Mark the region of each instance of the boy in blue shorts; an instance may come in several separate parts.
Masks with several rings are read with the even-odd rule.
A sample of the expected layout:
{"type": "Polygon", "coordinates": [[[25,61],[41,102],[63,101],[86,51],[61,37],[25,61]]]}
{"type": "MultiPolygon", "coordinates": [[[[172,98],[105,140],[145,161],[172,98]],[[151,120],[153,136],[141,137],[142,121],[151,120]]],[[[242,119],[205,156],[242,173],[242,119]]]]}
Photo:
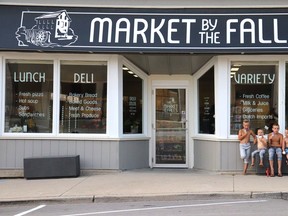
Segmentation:
{"type": "Polygon", "coordinates": [[[282,152],[284,148],[283,141],[283,136],[280,132],[279,134],[279,125],[276,123],[274,123],[272,127],[272,131],[274,132],[268,134],[269,145],[270,147],[268,151],[269,152],[269,156],[270,172],[271,172],[269,176],[274,177],[274,158],[275,152],[277,156],[278,168],[278,176],[281,177],[282,177],[282,171],[281,167],[282,163],[282,152]]]}
{"type": "Polygon", "coordinates": [[[243,128],[239,130],[238,135],[238,139],[240,142],[240,146],[239,144],[240,150],[240,156],[244,163],[243,171],[243,175],[245,175],[247,171],[249,161],[250,153],[250,147],[251,149],[250,141],[250,137],[251,135],[254,139],[254,143],[256,143],[256,136],[254,132],[248,127],[250,127],[250,123],[248,120],[244,120],[243,123],[243,128]]]}

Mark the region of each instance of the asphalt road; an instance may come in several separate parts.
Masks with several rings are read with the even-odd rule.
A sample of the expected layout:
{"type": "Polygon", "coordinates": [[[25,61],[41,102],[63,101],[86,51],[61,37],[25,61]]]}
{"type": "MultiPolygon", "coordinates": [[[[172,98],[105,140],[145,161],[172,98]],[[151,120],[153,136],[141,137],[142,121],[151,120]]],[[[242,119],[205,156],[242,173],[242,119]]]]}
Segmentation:
{"type": "Polygon", "coordinates": [[[130,200],[120,200],[88,202],[63,202],[57,203],[53,202],[41,203],[36,202],[28,203],[20,203],[0,205],[0,216],[88,216],[99,215],[122,216],[151,216],[155,215],[160,216],[168,215],[177,216],[214,216],[218,215],[225,216],[269,216],[273,215],[282,216],[287,216],[288,208],[288,201],[280,199],[241,199],[229,198],[221,199],[212,197],[205,199],[197,200],[197,198],[189,199],[174,197],[173,198],[165,199],[160,198],[130,200]]]}

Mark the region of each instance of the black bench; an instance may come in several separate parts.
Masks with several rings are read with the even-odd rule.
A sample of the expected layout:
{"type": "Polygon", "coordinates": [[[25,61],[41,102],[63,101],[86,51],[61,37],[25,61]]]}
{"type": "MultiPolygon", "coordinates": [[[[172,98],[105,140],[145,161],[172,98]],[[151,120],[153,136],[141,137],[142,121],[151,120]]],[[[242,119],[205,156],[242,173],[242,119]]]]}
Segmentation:
{"type": "MultiPolygon", "coordinates": [[[[264,167],[260,167],[259,165],[260,159],[259,153],[258,152],[255,156],[255,166],[256,174],[265,174],[266,168],[270,168],[269,161],[269,156],[268,151],[267,149],[263,157],[263,161],[264,167]]],[[[282,174],[288,174],[288,167],[286,163],[286,156],[284,155],[282,155],[282,165],[281,170],[282,168],[282,174]]],[[[274,172],[276,176],[278,173],[278,167],[277,156],[275,153],[274,158],[274,172]]]]}
{"type": "Polygon", "coordinates": [[[80,158],[79,154],[74,156],[64,156],[50,157],[24,158],[24,178],[28,179],[39,178],[49,178],[72,177],[78,177],[80,174],[80,158]]]}

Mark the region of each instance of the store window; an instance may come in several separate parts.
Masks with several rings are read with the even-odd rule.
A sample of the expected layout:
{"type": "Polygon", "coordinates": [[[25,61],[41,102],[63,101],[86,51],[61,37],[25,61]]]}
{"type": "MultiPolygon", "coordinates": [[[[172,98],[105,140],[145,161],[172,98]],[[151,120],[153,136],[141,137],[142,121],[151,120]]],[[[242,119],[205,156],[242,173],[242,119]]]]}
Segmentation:
{"type": "Polygon", "coordinates": [[[199,94],[198,98],[199,110],[199,133],[208,134],[214,134],[215,132],[215,103],[214,82],[214,67],[213,67],[207,71],[204,75],[199,78],[198,83],[198,90],[199,94]]]}
{"type": "Polygon", "coordinates": [[[18,133],[52,133],[53,99],[53,61],[11,60],[6,60],[5,104],[5,132],[18,133]]]}
{"type": "Polygon", "coordinates": [[[143,102],[142,104],[143,86],[143,80],[134,72],[125,66],[123,66],[123,133],[126,134],[135,134],[142,133],[142,108],[143,102]]]}
{"type": "Polygon", "coordinates": [[[230,74],[231,80],[231,110],[230,119],[231,123],[230,126],[231,134],[237,134],[239,129],[242,127],[242,121],[245,119],[249,120],[252,129],[263,128],[266,133],[270,132],[272,124],[278,121],[278,80],[277,76],[278,66],[273,64],[259,64],[237,63],[233,62],[231,68],[230,74]]]}
{"type": "Polygon", "coordinates": [[[107,84],[107,62],[89,62],[61,61],[61,72],[60,117],[60,133],[99,133],[101,134],[106,133],[106,126],[107,84]]]}

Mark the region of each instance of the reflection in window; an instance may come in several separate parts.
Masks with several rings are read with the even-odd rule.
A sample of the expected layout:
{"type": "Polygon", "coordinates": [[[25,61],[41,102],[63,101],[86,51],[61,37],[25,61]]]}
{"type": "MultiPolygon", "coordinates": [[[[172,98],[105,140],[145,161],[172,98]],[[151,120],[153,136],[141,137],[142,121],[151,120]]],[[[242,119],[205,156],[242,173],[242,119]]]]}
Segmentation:
{"type": "Polygon", "coordinates": [[[51,133],[52,131],[53,102],[52,98],[53,90],[53,61],[40,61],[18,60],[6,60],[6,83],[5,90],[6,88],[5,103],[5,132],[32,133],[51,133]]]}
{"type": "Polygon", "coordinates": [[[83,62],[61,61],[61,84],[60,107],[60,133],[106,133],[106,115],[107,93],[107,62],[83,62]]]}
{"type": "Polygon", "coordinates": [[[272,124],[276,121],[278,121],[277,107],[278,101],[278,92],[277,71],[278,67],[275,65],[252,65],[233,63],[231,69],[230,76],[231,74],[231,112],[230,117],[231,124],[230,126],[231,134],[237,134],[239,129],[242,127],[242,121],[245,119],[250,120],[250,124],[252,129],[262,128],[266,130],[265,133],[270,132],[272,124]]]}
{"type": "Polygon", "coordinates": [[[123,133],[142,133],[142,96],[143,80],[137,75],[132,71],[127,68],[128,67],[123,66],[123,133]]]}
{"type": "Polygon", "coordinates": [[[214,84],[214,67],[213,67],[205,73],[198,81],[198,89],[199,95],[198,99],[199,107],[199,133],[208,134],[214,134],[215,132],[215,115],[214,84]]]}

